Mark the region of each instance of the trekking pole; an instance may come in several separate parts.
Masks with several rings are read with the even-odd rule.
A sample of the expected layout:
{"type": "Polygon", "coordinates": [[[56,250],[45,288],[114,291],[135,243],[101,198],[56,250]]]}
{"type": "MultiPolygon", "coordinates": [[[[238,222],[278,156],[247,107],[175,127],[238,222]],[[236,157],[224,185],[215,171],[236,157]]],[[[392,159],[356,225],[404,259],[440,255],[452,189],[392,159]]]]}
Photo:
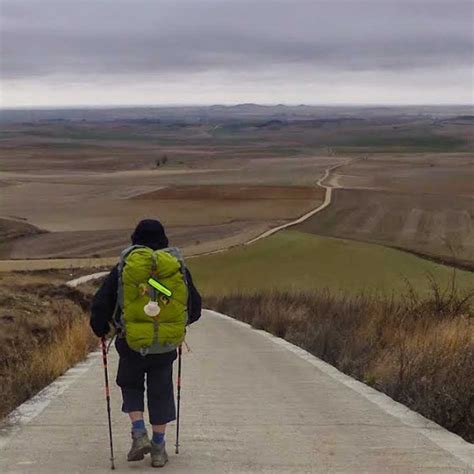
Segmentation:
{"type": "Polygon", "coordinates": [[[181,390],[181,379],[182,357],[182,345],[179,345],[178,352],[178,366],[177,389],[177,412],[176,435],[176,446],[175,453],[178,454],[179,452],[179,439],[180,417],[180,412],[181,390]]]}
{"type": "Polygon", "coordinates": [[[110,459],[111,463],[111,469],[113,470],[115,469],[114,460],[113,442],[112,429],[111,415],[110,398],[110,392],[108,375],[107,354],[107,348],[105,336],[101,338],[102,354],[104,371],[105,381],[105,392],[107,408],[108,418],[109,437],[110,445],[110,451],[111,455],[110,459]]]}

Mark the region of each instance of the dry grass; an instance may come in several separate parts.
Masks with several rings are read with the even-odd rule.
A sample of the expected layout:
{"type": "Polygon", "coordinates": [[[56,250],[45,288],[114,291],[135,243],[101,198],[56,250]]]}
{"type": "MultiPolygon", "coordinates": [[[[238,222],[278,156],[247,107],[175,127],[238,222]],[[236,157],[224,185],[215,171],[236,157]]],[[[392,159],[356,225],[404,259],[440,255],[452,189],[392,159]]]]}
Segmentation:
{"type": "Polygon", "coordinates": [[[2,381],[0,388],[0,419],[17,406],[62,374],[70,367],[85,357],[90,350],[98,343],[89,328],[87,310],[89,304],[88,297],[80,291],[63,286],[58,287],[47,284],[31,284],[27,286],[3,286],[0,291],[0,377],[2,381]]]}
{"type": "Polygon", "coordinates": [[[471,381],[474,370],[474,309],[469,295],[463,296],[452,287],[442,289],[432,281],[432,293],[428,296],[420,297],[409,287],[405,299],[375,298],[362,295],[347,297],[335,296],[328,292],[301,294],[278,292],[264,292],[254,295],[235,295],[207,298],[207,306],[234,316],[300,346],[343,371],[369,384],[470,441],[474,442],[474,386],[471,381]]]}

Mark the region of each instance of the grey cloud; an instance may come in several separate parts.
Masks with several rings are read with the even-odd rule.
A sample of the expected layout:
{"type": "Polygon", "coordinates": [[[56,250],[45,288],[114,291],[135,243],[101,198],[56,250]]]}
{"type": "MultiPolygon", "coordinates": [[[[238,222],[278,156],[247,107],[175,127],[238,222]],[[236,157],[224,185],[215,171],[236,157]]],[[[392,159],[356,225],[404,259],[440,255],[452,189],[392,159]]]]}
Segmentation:
{"type": "Polygon", "coordinates": [[[263,69],[277,65],[292,64],[332,70],[403,70],[409,68],[433,68],[470,65],[473,59],[472,6],[471,1],[315,1],[297,0],[277,1],[217,0],[213,1],[151,0],[2,0],[2,78],[24,78],[54,74],[79,76],[83,74],[155,74],[192,73],[213,70],[241,70],[263,69]]]}

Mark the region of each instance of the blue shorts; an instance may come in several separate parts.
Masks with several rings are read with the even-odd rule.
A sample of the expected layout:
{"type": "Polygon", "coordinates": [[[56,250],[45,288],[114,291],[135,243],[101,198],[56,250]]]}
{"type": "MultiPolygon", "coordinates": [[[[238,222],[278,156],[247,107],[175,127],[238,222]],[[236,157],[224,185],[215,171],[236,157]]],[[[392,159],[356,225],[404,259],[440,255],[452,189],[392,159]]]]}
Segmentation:
{"type": "Polygon", "coordinates": [[[121,389],[123,398],[122,411],[126,413],[137,411],[144,412],[144,398],[146,385],[148,411],[150,423],[154,425],[163,425],[176,419],[176,414],[173,385],[173,362],[176,358],[176,351],[169,353],[143,356],[127,347],[121,347],[117,340],[117,347],[120,357],[116,381],[121,389]]]}

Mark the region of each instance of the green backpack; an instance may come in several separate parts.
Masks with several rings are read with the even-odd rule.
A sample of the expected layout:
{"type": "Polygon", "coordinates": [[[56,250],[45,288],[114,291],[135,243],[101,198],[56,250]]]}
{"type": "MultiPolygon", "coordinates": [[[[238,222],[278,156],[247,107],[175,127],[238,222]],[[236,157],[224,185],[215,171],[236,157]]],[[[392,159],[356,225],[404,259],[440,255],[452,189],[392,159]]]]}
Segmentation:
{"type": "Polygon", "coordinates": [[[143,355],[169,352],[175,349],[183,342],[188,318],[188,291],[184,261],[177,247],[158,250],[154,250],[148,247],[136,245],[123,250],[118,269],[119,274],[116,317],[115,318],[120,334],[124,336],[129,347],[143,355]]]}

